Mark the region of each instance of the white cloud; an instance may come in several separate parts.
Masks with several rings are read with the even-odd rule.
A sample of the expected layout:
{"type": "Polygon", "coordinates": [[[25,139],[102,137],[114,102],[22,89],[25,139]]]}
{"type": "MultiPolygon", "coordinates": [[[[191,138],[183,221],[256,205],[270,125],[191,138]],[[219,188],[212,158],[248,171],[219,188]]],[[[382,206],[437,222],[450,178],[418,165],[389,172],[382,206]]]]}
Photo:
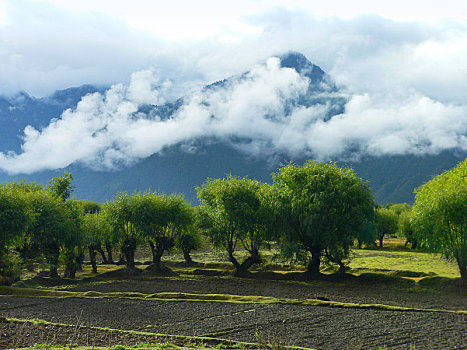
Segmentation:
{"type": "MultiPolygon", "coordinates": [[[[208,136],[227,140],[246,153],[264,156],[277,152],[293,155],[306,154],[325,159],[353,156],[357,154],[426,154],[457,147],[466,150],[467,120],[467,23],[458,17],[430,23],[395,21],[372,14],[342,18],[333,15],[331,8],[313,11],[299,2],[293,2],[287,7],[272,7],[263,1],[246,13],[240,6],[221,12],[209,11],[209,16],[222,15],[202,28],[203,35],[195,35],[186,40],[182,34],[191,28],[179,28],[178,40],[169,40],[160,34],[171,30],[170,18],[176,11],[176,7],[167,5],[165,20],[157,23],[157,30],[137,29],[128,18],[122,16],[121,3],[108,10],[109,2],[86,1],[85,10],[72,9],[59,1],[0,0],[0,12],[4,7],[6,15],[0,17],[0,94],[10,94],[23,89],[37,96],[47,95],[56,89],[89,83],[114,85],[105,95],[97,94],[85,97],[75,110],[69,110],[43,130],[25,128],[22,154],[0,154],[0,169],[14,173],[59,168],[77,162],[96,167],[110,167],[131,162],[161,151],[166,147],[208,136]],[[324,117],[329,106],[297,107],[289,114],[284,109],[285,102],[304,92],[308,82],[293,71],[279,68],[274,59],[253,69],[248,78],[215,90],[199,91],[200,86],[249,70],[256,63],[291,50],[302,52],[314,63],[320,65],[337,83],[345,85],[350,99],[345,113],[326,121],[324,117]],[[137,114],[141,104],[160,104],[188,95],[182,108],[170,119],[146,119],[137,114]],[[231,12],[233,20],[223,27],[221,17],[231,12]]],[[[384,9],[373,3],[374,12],[382,14],[384,9]]],[[[152,12],[148,11],[143,20],[150,24],[152,12]]],[[[190,22],[194,27],[202,17],[196,17],[190,22]]],[[[143,9],[144,2],[138,2],[134,8],[143,9]]]]}
{"type": "Polygon", "coordinates": [[[331,118],[325,118],[330,105],[297,106],[288,111],[291,101],[297,101],[299,97],[307,92],[310,80],[289,68],[281,68],[279,58],[272,58],[262,65],[257,65],[246,75],[209,89],[204,89],[189,96],[182,107],[171,118],[148,118],[137,111],[140,104],[164,102],[165,91],[171,84],[157,85],[158,79],[151,70],[134,73],[128,88],[121,84],[115,85],[103,95],[98,93],[85,96],[75,110],[66,110],[60,119],[52,121],[49,126],[40,131],[28,126],[24,133],[24,141],[21,154],[0,154],[0,169],[10,173],[34,172],[39,170],[61,168],[77,162],[96,168],[110,168],[128,164],[177,144],[189,143],[200,138],[213,138],[226,141],[245,152],[259,156],[268,157],[279,152],[295,156],[311,155],[321,159],[334,159],[354,157],[363,154],[382,155],[393,154],[435,154],[443,150],[457,148],[467,151],[467,105],[444,104],[417,93],[404,96],[390,96],[352,95],[347,104],[345,113],[331,118]]]}

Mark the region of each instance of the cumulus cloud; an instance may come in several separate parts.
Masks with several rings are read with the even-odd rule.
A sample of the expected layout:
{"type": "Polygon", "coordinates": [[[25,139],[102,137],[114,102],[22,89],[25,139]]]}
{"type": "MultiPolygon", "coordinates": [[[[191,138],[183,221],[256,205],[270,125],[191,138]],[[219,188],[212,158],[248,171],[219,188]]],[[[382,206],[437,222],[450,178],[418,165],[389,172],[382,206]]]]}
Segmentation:
{"type": "Polygon", "coordinates": [[[412,154],[434,154],[446,149],[458,148],[467,151],[467,106],[442,103],[415,92],[407,96],[387,96],[383,98],[366,94],[343,95],[329,89],[323,89],[320,96],[326,98],[340,94],[348,99],[344,113],[328,118],[327,113],[333,106],[325,102],[307,107],[296,103],[308,90],[310,79],[289,68],[282,68],[278,58],[269,58],[265,64],[256,65],[249,73],[187,96],[182,106],[171,116],[144,114],[138,111],[140,106],[147,103],[158,104],[165,102],[171,86],[169,82],[160,82],[152,70],[134,73],[128,86],[121,84],[114,85],[104,94],[97,93],[85,96],[75,109],[65,111],[60,119],[54,120],[45,128],[39,131],[29,126],[24,131],[24,142],[21,153],[0,154],[0,169],[10,173],[26,173],[46,169],[62,168],[76,162],[95,168],[113,168],[126,165],[177,144],[187,144],[200,139],[212,138],[226,142],[249,154],[265,157],[280,153],[294,157],[307,155],[322,159],[346,159],[365,154],[379,155],[412,154]]]}

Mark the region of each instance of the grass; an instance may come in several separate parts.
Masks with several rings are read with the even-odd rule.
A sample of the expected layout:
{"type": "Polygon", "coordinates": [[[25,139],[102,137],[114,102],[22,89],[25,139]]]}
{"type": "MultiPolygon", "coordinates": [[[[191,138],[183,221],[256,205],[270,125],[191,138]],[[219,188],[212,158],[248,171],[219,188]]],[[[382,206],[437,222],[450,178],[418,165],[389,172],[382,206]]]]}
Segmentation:
{"type": "Polygon", "coordinates": [[[411,277],[415,279],[427,276],[437,276],[451,278],[459,278],[460,274],[456,263],[445,259],[438,254],[433,254],[424,252],[397,250],[397,248],[391,247],[384,249],[372,250],[354,249],[352,252],[352,259],[349,266],[352,273],[359,274],[364,272],[389,273],[396,275],[407,277],[411,277]]]}
{"type": "Polygon", "coordinates": [[[374,309],[396,311],[431,312],[446,313],[450,313],[467,315],[467,310],[455,310],[429,309],[395,306],[382,304],[352,303],[319,300],[317,299],[296,299],[280,298],[260,296],[250,296],[223,294],[198,294],[175,292],[168,292],[149,294],[134,292],[111,292],[105,293],[92,291],[82,292],[51,290],[27,288],[5,287],[0,287],[0,296],[40,297],[51,298],[72,298],[101,299],[105,298],[116,299],[158,300],[169,301],[182,301],[211,302],[251,304],[285,304],[309,306],[319,306],[343,308],[374,309]]]}

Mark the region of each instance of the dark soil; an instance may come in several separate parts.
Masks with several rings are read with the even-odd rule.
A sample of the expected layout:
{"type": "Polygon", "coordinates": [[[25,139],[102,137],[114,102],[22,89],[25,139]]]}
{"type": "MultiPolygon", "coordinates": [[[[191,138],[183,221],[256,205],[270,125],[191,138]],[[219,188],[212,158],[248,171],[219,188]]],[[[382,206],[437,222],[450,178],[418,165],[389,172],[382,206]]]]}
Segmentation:
{"type": "MultiPolygon", "coordinates": [[[[272,304],[241,304],[206,302],[197,302],[68,298],[64,299],[1,297],[0,302],[0,314],[5,317],[32,318],[77,325],[95,326],[173,334],[206,336],[254,342],[260,340],[266,342],[286,343],[290,345],[298,345],[320,349],[375,349],[382,345],[390,349],[409,349],[411,345],[418,349],[467,349],[467,316],[447,313],[416,312],[342,308],[272,304]]],[[[89,332],[75,341],[84,345],[95,343],[89,332]]],[[[13,337],[2,323],[2,333],[7,340],[7,346],[12,346],[13,337]]],[[[28,341],[42,342],[37,331],[28,331],[28,341]]],[[[129,338],[129,342],[135,342],[134,338],[129,338]]]]}
{"type": "Polygon", "coordinates": [[[420,308],[427,308],[457,310],[467,310],[467,291],[463,288],[444,288],[442,292],[435,289],[407,288],[399,288],[392,285],[369,283],[364,284],[353,281],[347,281],[339,283],[321,282],[311,283],[311,285],[304,285],[279,281],[257,280],[230,277],[228,278],[211,278],[204,280],[181,280],[162,278],[158,278],[150,280],[136,280],[96,284],[87,283],[68,289],[74,291],[125,292],[139,292],[148,294],[162,292],[178,292],[204,294],[225,294],[263,296],[270,296],[280,298],[292,298],[303,299],[324,298],[335,301],[362,303],[376,303],[390,305],[420,308]]]}

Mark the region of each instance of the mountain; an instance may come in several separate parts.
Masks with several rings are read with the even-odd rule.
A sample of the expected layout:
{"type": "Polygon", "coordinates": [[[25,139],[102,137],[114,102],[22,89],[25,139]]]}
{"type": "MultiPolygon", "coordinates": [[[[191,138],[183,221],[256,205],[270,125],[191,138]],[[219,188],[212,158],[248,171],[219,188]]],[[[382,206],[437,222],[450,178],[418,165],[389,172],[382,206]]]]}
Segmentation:
{"type": "MultiPolygon", "coordinates": [[[[215,178],[224,176],[229,173],[241,176],[247,175],[252,178],[262,181],[271,182],[270,174],[276,170],[280,164],[292,160],[300,164],[307,160],[307,156],[298,156],[293,159],[285,155],[277,154],[272,158],[248,155],[238,146],[250,141],[236,138],[217,139],[212,137],[204,137],[196,140],[188,147],[183,144],[167,147],[161,152],[115,171],[99,171],[90,169],[78,164],[73,164],[65,169],[38,172],[28,175],[10,176],[0,171],[0,182],[23,179],[46,183],[51,177],[58,176],[65,170],[74,174],[75,194],[78,198],[94,200],[102,202],[112,197],[116,192],[152,189],[168,193],[184,193],[189,202],[196,203],[195,187],[200,185],[209,177],[215,178]]],[[[340,162],[340,164],[353,166],[359,176],[369,181],[378,202],[382,204],[389,202],[407,202],[412,203],[414,199],[413,190],[433,176],[453,167],[467,156],[465,152],[445,151],[438,155],[422,156],[393,156],[373,157],[367,156],[350,163],[340,162]]],[[[21,146],[21,133],[26,125],[31,125],[37,129],[47,126],[52,118],[58,118],[65,109],[74,108],[85,94],[104,91],[108,88],[89,85],[57,91],[49,97],[35,98],[23,92],[11,97],[0,97],[0,151],[5,152],[11,151],[20,152],[21,146]]],[[[280,66],[294,69],[310,81],[306,92],[285,101],[283,110],[286,117],[296,106],[305,107],[320,105],[328,106],[323,121],[343,112],[347,99],[322,69],[308,61],[305,56],[298,53],[289,53],[280,57],[280,66]]],[[[154,118],[168,119],[182,107],[189,95],[162,105],[142,105],[137,112],[149,119],[154,118]]],[[[246,73],[207,85],[203,91],[213,91],[247,79],[249,75],[246,73]]],[[[270,114],[269,118],[277,118],[270,114]]]]}
{"type": "Polygon", "coordinates": [[[43,98],[36,98],[30,95],[25,92],[21,92],[11,97],[0,97],[0,133],[1,137],[0,146],[0,151],[5,152],[12,151],[19,152],[22,140],[20,135],[28,124],[39,130],[48,125],[51,119],[55,118],[59,118],[63,111],[69,108],[74,108],[84,95],[96,92],[104,92],[108,88],[91,85],[82,85],[84,86],[70,88],[63,90],[58,90],[51,95],[43,98]]]}

